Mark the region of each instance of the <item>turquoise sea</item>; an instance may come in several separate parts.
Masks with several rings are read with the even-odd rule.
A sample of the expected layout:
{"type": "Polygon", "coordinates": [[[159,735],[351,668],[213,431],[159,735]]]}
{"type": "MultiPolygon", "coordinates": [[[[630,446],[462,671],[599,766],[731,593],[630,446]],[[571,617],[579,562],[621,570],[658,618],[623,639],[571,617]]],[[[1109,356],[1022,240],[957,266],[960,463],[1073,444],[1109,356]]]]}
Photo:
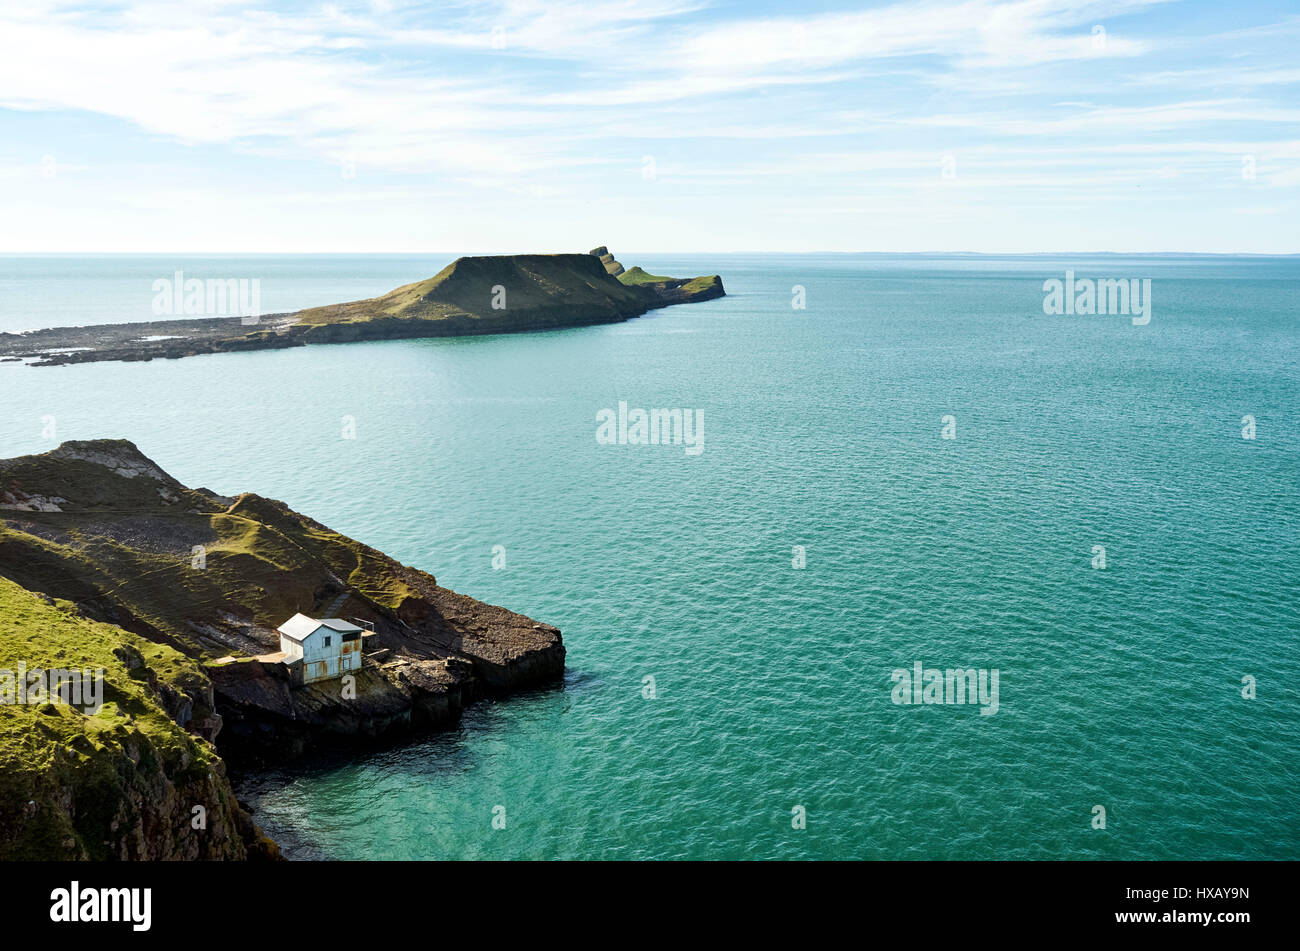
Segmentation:
{"type": "MultiPolygon", "coordinates": [[[[1132,256],[618,255],[656,274],[722,273],[729,297],[609,326],[490,338],[393,342],[50,369],[0,363],[0,457],[47,450],[66,438],[126,437],[187,485],[268,495],[435,575],[443,585],[559,625],[569,651],[563,686],[471,708],[459,728],[369,755],[336,755],[255,779],[241,791],[292,858],[1300,858],[1300,258],[1132,256]],[[1042,282],[1069,271],[1090,278],[1150,278],[1153,318],[1044,316],[1042,282]],[[597,444],[596,414],[619,403],[702,412],[704,448],[597,444]],[[925,667],[998,670],[999,707],[894,704],[892,670],[925,667]]],[[[0,257],[0,330],[150,318],[151,282],[182,268],[189,277],[260,278],[264,312],[373,295],[434,273],[453,256],[158,257],[0,257]]]]}

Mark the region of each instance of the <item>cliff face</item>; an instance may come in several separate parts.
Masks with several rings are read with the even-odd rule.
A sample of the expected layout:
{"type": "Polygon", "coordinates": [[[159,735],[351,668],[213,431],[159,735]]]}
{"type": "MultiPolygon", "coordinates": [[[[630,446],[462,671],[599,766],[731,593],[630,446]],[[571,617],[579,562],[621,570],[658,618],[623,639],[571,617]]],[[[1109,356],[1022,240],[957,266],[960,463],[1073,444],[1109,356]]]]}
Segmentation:
{"type": "MultiPolygon", "coordinates": [[[[274,856],[277,852],[235,800],[223,764],[208,739],[190,733],[196,710],[210,710],[212,695],[197,665],[169,648],[144,642],[119,628],[82,618],[71,603],[49,600],[0,577],[0,669],[104,671],[98,709],[82,704],[52,703],[14,690],[0,706],[0,860],[103,859],[239,859],[274,856]]],[[[207,719],[210,733],[218,726],[207,719]]]]}
{"type": "Polygon", "coordinates": [[[600,262],[608,274],[616,278],[623,274],[625,269],[622,264],[615,259],[606,246],[599,246],[588,253],[596,257],[600,262]]]}
{"type": "MultiPolygon", "coordinates": [[[[78,650],[88,630],[137,652],[115,659],[128,677],[148,681],[154,704],[176,733],[195,746],[169,760],[151,753],[163,728],[141,737],[125,732],[115,746],[94,749],[93,766],[76,758],[71,737],[57,732],[28,782],[47,782],[49,801],[66,802],[83,778],[99,772],[124,776],[111,800],[141,820],[131,846],[104,835],[121,857],[188,855],[194,847],[214,850],[202,856],[239,857],[261,840],[231,797],[212,745],[237,764],[279,761],[325,743],[358,742],[455,721],[464,705],[484,695],[554,682],[563,672],[565,652],[558,629],[442,588],[435,579],[269,499],[250,494],[229,498],[183,486],[126,441],[68,442],[46,454],[0,461],[0,579],[30,599],[59,599],[68,622],[65,650],[78,650]],[[282,664],[260,656],[280,650],[275,627],[297,612],[357,619],[374,630],[366,640],[363,667],[345,693],[342,680],[292,688],[282,664]],[[209,799],[227,803],[227,812],[208,810],[233,837],[225,852],[207,839],[171,839],[157,831],[172,828],[184,803],[208,787],[209,799]],[[175,666],[175,677],[153,674],[156,656],[175,666]],[[126,763],[163,764],[150,771],[127,771],[126,763]],[[211,768],[201,775],[190,768],[199,760],[211,768]]],[[[20,813],[27,785],[3,789],[0,830],[20,813]]],[[[26,736],[39,720],[2,721],[20,761],[26,736]]],[[[100,855],[74,835],[73,853],[100,855]]]]}

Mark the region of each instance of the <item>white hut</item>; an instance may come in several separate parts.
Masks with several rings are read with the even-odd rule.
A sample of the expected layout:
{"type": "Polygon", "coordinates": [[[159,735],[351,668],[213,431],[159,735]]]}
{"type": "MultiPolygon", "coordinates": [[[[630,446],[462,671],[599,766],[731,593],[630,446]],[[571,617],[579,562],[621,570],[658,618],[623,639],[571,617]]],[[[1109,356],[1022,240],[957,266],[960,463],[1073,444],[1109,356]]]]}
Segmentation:
{"type": "Polygon", "coordinates": [[[278,628],[284,664],[292,666],[301,663],[301,680],[293,679],[304,684],[338,677],[349,671],[361,669],[362,663],[362,628],[338,618],[316,619],[298,613],[278,628]]]}

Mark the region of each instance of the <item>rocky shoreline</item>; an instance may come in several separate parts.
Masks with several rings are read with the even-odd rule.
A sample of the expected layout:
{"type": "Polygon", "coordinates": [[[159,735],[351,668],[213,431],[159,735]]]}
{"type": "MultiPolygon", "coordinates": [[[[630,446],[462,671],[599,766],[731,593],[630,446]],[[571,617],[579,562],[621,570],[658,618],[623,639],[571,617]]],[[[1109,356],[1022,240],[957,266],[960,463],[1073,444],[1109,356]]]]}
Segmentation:
{"type": "Polygon", "coordinates": [[[287,315],[272,315],[260,319],[261,332],[244,325],[241,318],[197,318],[45,329],[21,333],[0,333],[0,362],[25,361],[37,366],[50,366],[97,361],[139,361],[160,358],[177,358],[207,353],[243,350],[270,349],[300,345],[289,331],[291,324],[287,315]]]}

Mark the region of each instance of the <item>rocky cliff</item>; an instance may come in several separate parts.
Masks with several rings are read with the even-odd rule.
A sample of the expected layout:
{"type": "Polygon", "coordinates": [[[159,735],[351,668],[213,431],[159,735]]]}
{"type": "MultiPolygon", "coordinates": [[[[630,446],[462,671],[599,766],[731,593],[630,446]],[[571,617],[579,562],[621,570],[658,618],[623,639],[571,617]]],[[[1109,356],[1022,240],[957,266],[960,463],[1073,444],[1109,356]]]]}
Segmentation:
{"type": "Polygon", "coordinates": [[[606,246],[599,246],[588,253],[596,257],[605,269],[608,274],[616,278],[620,276],[625,270],[622,264],[615,260],[612,254],[606,246]]]}
{"type": "Polygon", "coordinates": [[[220,725],[213,715],[213,692],[197,665],[169,647],[147,642],[115,626],[88,620],[70,603],[46,598],[0,577],[0,669],[27,673],[52,670],[104,671],[98,707],[50,702],[25,679],[22,687],[0,678],[0,860],[105,859],[173,860],[271,858],[278,853],[238,803],[211,740],[220,725]]]}
{"type": "MultiPolygon", "coordinates": [[[[23,798],[32,783],[48,784],[47,801],[68,804],[81,778],[99,772],[125,777],[104,800],[140,818],[133,844],[124,845],[108,832],[92,844],[82,833],[61,835],[69,855],[143,857],[207,855],[234,858],[262,849],[260,837],[229,794],[219,753],[238,765],[278,761],[324,744],[358,743],[455,722],[463,706],[483,696],[552,683],[563,674],[565,652],[558,629],[439,587],[434,577],[334,531],[278,502],[251,494],[229,497],[180,484],[125,440],[71,441],[48,453],[0,461],[0,574],[16,598],[28,598],[62,618],[62,651],[79,653],[90,634],[106,642],[116,676],[147,683],[157,729],[137,736],[127,728],[113,742],[81,750],[68,730],[45,729],[62,721],[23,716],[0,721],[16,762],[27,762],[28,785],[5,787],[0,804],[0,835],[22,814],[23,798]],[[283,665],[268,656],[280,649],[276,627],[295,613],[353,618],[374,631],[366,640],[363,668],[347,688],[338,680],[294,688],[283,665]],[[232,834],[228,846],[214,846],[216,839],[160,838],[157,829],[172,829],[185,802],[205,790],[226,806],[208,814],[232,834]],[[25,760],[33,735],[48,736],[44,758],[25,760]],[[159,736],[181,749],[169,759],[157,754],[159,736]],[[124,762],[155,764],[153,770],[130,772],[124,762]]],[[[64,823],[88,831],[123,820],[114,813],[76,819],[64,823]]],[[[29,655],[16,627],[0,636],[15,660],[29,655]]]]}

